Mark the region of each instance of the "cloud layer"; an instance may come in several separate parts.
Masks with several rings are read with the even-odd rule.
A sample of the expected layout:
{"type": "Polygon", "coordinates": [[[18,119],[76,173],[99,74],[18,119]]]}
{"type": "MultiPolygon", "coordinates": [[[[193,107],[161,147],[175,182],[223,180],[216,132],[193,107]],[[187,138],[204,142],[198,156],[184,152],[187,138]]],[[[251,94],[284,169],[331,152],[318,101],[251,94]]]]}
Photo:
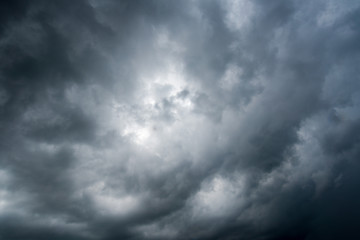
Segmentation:
{"type": "Polygon", "coordinates": [[[74,239],[93,240],[132,239],[256,239],[260,240],[291,239],[358,239],[360,165],[360,5],[358,1],[267,1],[263,0],[171,1],[137,1],[89,0],[29,1],[14,0],[1,2],[0,20],[0,239],[74,239]]]}

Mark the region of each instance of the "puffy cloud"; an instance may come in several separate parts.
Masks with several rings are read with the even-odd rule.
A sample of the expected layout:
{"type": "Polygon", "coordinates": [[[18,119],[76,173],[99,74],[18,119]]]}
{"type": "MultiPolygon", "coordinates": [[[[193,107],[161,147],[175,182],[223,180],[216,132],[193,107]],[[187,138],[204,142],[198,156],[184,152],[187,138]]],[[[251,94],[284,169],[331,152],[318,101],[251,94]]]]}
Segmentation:
{"type": "Polygon", "coordinates": [[[283,239],[353,239],[358,237],[356,222],[360,214],[357,209],[359,176],[360,139],[359,32],[359,4],[355,1],[258,1],[236,0],[202,1],[36,1],[3,1],[0,20],[0,132],[0,239],[283,239]]]}

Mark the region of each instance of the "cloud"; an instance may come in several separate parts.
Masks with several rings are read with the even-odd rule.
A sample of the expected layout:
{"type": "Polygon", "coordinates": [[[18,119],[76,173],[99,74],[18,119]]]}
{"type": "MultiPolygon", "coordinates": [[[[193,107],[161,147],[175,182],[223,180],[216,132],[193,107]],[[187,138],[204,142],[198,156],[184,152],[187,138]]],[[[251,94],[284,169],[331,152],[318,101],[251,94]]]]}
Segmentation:
{"type": "Polygon", "coordinates": [[[45,1],[40,0],[31,2],[7,1],[2,3],[0,22],[0,132],[0,239],[266,239],[355,239],[358,234],[356,222],[360,214],[357,210],[359,176],[359,106],[360,102],[359,69],[359,4],[354,1],[250,1],[244,0],[190,1],[45,1]]]}

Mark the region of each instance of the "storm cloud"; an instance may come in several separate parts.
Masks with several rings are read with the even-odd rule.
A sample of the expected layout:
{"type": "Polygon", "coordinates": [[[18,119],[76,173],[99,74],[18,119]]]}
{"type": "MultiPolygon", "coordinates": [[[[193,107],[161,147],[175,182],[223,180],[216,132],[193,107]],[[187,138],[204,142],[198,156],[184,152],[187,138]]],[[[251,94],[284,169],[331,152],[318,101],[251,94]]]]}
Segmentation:
{"type": "Polygon", "coordinates": [[[9,0],[0,2],[0,240],[80,239],[86,240],[141,239],[216,239],[267,240],[360,239],[358,227],[360,190],[360,2],[355,0],[338,1],[334,0],[303,1],[197,0],[172,1],[162,0],[76,0],[32,0],[9,0]]]}

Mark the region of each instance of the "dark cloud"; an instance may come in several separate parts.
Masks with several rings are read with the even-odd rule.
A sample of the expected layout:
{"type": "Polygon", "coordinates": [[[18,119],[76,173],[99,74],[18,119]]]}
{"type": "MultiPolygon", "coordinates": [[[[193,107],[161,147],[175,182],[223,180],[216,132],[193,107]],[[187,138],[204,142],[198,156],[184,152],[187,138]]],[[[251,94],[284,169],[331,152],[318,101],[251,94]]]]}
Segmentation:
{"type": "Polygon", "coordinates": [[[360,5],[355,1],[258,1],[236,0],[202,1],[37,1],[1,1],[0,13],[0,239],[257,239],[261,240],[290,239],[357,239],[358,200],[360,144],[359,27],[360,5]]]}

